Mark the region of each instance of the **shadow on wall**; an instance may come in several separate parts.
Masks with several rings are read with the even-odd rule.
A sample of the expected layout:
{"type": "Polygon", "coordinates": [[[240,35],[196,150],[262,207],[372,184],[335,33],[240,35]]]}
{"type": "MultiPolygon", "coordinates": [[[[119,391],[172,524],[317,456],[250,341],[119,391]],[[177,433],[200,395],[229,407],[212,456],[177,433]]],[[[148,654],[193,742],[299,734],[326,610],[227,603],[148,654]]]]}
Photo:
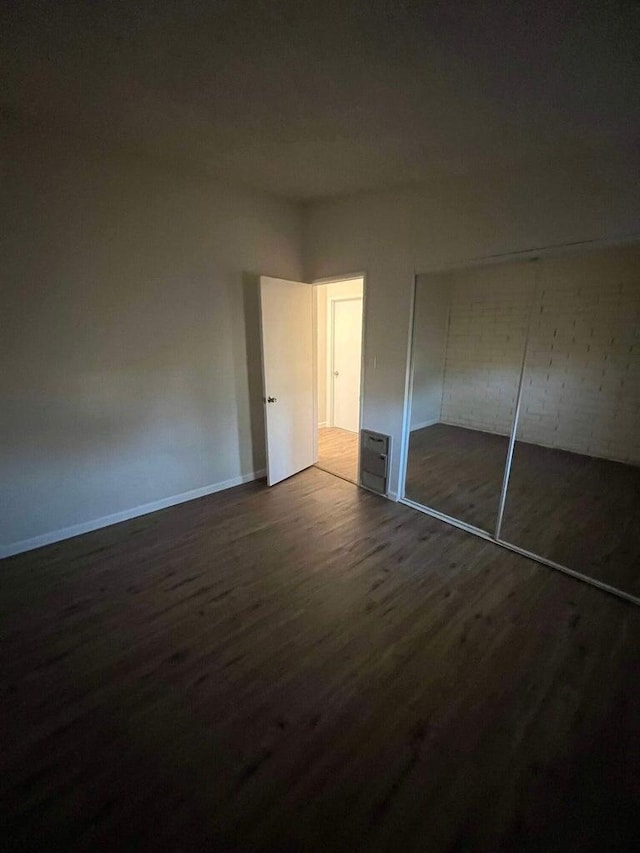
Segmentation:
{"type": "Polygon", "coordinates": [[[259,289],[259,274],[244,272],[242,276],[242,293],[245,336],[245,354],[246,358],[249,408],[249,435],[239,435],[241,452],[244,457],[245,448],[249,443],[251,455],[251,464],[247,470],[258,471],[264,470],[266,463],[265,431],[263,392],[259,289]]]}

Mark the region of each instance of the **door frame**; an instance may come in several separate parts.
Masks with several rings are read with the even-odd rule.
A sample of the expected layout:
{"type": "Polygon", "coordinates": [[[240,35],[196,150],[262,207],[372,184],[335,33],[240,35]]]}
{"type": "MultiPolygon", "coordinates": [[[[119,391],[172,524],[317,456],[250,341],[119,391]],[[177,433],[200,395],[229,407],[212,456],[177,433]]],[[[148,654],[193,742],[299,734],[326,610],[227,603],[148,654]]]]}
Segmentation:
{"type": "MultiPolygon", "coordinates": [[[[362,279],[362,320],[361,343],[360,382],[359,395],[358,438],[362,430],[364,406],[364,385],[367,359],[365,349],[367,317],[367,271],[358,271],[349,273],[318,278],[312,281],[313,286],[344,282],[353,279],[362,279]]],[[[318,434],[317,409],[317,367],[318,363],[317,344],[317,302],[315,298],[313,302],[314,312],[314,357],[316,378],[315,382],[316,404],[316,418],[315,423],[316,453],[317,458],[317,438],[318,434]]],[[[360,456],[358,453],[357,466],[357,486],[360,487],[360,456]]],[[[331,391],[331,422],[333,419],[333,395],[331,391]]],[[[329,371],[329,357],[327,352],[327,371],[329,371]]],[[[327,337],[329,332],[329,323],[327,317],[327,337]]],[[[375,362],[372,367],[375,369],[375,362]]]]}

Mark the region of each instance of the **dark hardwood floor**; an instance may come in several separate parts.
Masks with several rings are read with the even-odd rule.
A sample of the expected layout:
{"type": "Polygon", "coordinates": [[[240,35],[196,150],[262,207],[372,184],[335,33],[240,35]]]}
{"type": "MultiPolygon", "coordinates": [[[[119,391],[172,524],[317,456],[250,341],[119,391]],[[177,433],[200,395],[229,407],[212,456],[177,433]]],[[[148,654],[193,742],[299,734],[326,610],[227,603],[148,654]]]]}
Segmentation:
{"type": "Polygon", "coordinates": [[[320,427],[318,433],[318,460],[316,467],[354,483],[357,482],[358,467],[359,437],[358,433],[335,427],[320,427]]]}
{"type": "Polygon", "coordinates": [[[2,597],[0,798],[3,810],[3,849],[50,851],[251,851],[631,851],[637,846],[640,810],[640,609],[419,513],[372,495],[315,468],[268,490],[262,483],[250,484],[1,562],[2,597]]]}
{"type": "MultiPolygon", "coordinates": [[[[518,441],[515,448],[501,535],[502,539],[634,595],[640,598],[640,467],[610,461],[518,441]]],[[[406,489],[406,497],[494,533],[508,441],[506,437],[443,424],[438,424],[413,432],[410,439],[406,489]]]]}

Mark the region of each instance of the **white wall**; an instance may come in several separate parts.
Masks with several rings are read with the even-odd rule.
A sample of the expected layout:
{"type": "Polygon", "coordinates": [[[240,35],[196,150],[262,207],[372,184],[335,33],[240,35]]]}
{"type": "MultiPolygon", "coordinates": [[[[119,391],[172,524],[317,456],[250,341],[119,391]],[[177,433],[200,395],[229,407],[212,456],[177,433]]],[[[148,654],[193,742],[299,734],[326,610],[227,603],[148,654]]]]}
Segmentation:
{"type": "Polygon", "coordinates": [[[415,430],[440,422],[443,397],[443,385],[448,333],[451,283],[451,274],[439,274],[417,276],[416,283],[413,335],[413,362],[411,412],[411,429],[415,430]]]}
{"type": "Polygon", "coordinates": [[[633,164],[605,162],[584,163],[577,160],[547,165],[544,171],[527,172],[525,167],[505,166],[504,172],[451,179],[417,192],[413,190],[371,194],[309,204],[305,214],[305,268],[308,279],[345,274],[355,270],[365,270],[367,286],[365,329],[364,426],[393,436],[390,482],[392,490],[398,487],[411,295],[415,273],[451,267],[489,256],[593,239],[619,239],[631,233],[640,234],[640,212],[637,202],[637,181],[633,164]]]}
{"type": "Polygon", "coordinates": [[[258,273],[301,279],[300,212],[290,204],[248,192],[234,191],[167,165],[97,150],[72,138],[54,138],[16,124],[4,142],[2,304],[0,308],[1,386],[1,497],[0,544],[5,546],[194,490],[251,476],[265,466],[257,291],[258,273]]]}

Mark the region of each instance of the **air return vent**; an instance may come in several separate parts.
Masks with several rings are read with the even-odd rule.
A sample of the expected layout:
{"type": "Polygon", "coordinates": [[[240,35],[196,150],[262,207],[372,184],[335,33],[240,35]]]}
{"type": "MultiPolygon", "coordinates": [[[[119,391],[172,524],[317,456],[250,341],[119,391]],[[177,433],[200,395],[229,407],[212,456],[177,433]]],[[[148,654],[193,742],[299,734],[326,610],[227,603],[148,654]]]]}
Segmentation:
{"type": "Polygon", "coordinates": [[[390,446],[390,437],[385,435],[367,430],[361,430],[360,443],[360,485],[372,491],[382,495],[387,495],[388,475],[388,465],[390,446]]]}

